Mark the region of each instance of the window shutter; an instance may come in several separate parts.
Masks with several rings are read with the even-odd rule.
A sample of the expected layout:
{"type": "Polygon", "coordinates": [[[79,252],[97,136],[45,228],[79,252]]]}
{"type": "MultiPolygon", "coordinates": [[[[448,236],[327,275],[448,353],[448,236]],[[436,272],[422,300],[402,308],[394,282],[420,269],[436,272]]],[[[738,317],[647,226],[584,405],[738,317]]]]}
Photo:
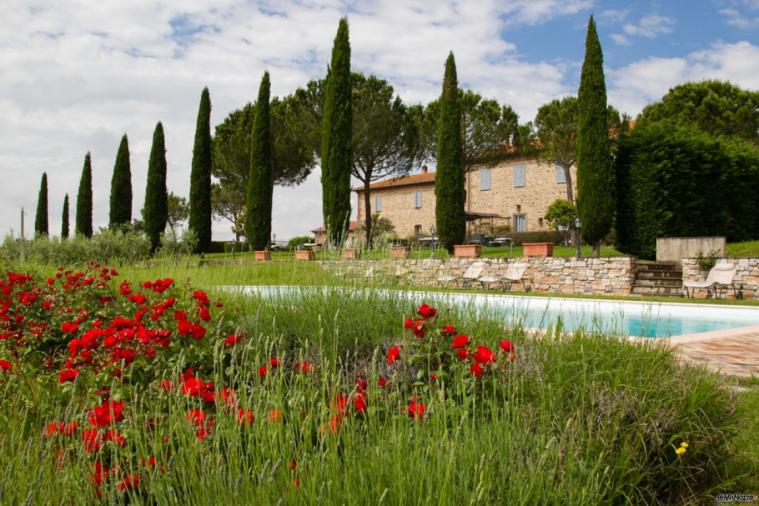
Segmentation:
{"type": "Polygon", "coordinates": [[[422,207],[422,193],[420,192],[415,192],[414,195],[414,207],[418,209],[422,207]]]}
{"type": "Polygon", "coordinates": [[[526,165],[516,165],[513,169],[513,187],[524,187],[526,183],[526,165]]]}
{"type": "Polygon", "coordinates": [[[491,168],[484,168],[479,170],[480,191],[491,190],[491,168]]]}
{"type": "Polygon", "coordinates": [[[566,182],[566,174],[564,169],[565,168],[560,165],[556,165],[556,167],[555,180],[557,184],[565,184],[566,182]]]}
{"type": "Polygon", "coordinates": [[[375,207],[374,211],[378,213],[382,211],[382,200],[381,196],[377,196],[376,198],[375,196],[375,207]]]}

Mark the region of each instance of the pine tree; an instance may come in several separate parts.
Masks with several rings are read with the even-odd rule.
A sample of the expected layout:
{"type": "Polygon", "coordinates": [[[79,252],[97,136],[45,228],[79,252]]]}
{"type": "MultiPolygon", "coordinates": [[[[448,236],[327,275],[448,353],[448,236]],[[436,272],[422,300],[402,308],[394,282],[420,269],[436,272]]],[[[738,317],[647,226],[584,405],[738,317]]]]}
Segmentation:
{"type": "Polygon", "coordinates": [[[154,254],[160,243],[160,234],[165,231],[168,215],[168,197],[166,183],[166,175],[167,169],[165,144],[162,123],[158,122],[154,131],[149,161],[143,217],[146,232],[151,242],[151,249],[154,254]]]}
{"type": "Polygon", "coordinates": [[[440,103],[440,116],[438,121],[437,142],[437,168],[435,180],[436,210],[436,220],[437,234],[441,243],[449,252],[453,252],[454,244],[462,244],[465,239],[465,187],[463,153],[461,130],[461,119],[456,68],[454,56],[451,51],[446,61],[444,78],[440,103]]]}
{"type": "Polygon", "coordinates": [[[48,227],[48,191],[47,176],[44,172],[41,179],[40,189],[39,189],[35,220],[35,235],[43,235],[47,236],[49,232],[48,227]]]}
{"type": "Polygon", "coordinates": [[[614,181],[609,134],[607,105],[602,51],[592,15],[588,24],[585,54],[578,94],[579,119],[577,135],[577,207],[583,238],[593,246],[594,256],[600,256],[600,242],[609,232],[613,223],[614,203],[614,181]]]}
{"type": "Polygon", "coordinates": [[[92,210],[93,204],[91,158],[89,151],[85,157],[83,169],[78,190],[77,198],[76,217],[75,230],[76,234],[88,238],[92,237],[93,232],[92,217],[92,210]]]}
{"type": "Polygon", "coordinates": [[[117,228],[123,225],[130,223],[132,218],[132,189],[131,180],[130,159],[127,136],[125,133],[121,140],[118,150],[113,172],[111,184],[109,223],[109,228],[117,228]]]}
{"type": "Polygon", "coordinates": [[[211,106],[209,92],[207,86],[202,92],[197,119],[191,171],[189,229],[193,230],[198,240],[196,248],[197,253],[207,252],[210,246],[211,238],[212,215],[211,196],[211,153],[212,145],[210,129],[210,120],[211,106]]]}
{"type": "Polygon", "coordinates": [[[62,213],[61,239],[65,239],[69,237],[69,198],[68,194],[65,194],[62,213]]]}
{"type": "Polygon", "coordinates": [[[247,240],[253,250],[263,250],[269,247],[271,231],[273,180],[272,138],[270,124],[270,80],[268,72],[265,72],[260,85],[251,138],[251,157],[247,191],[245,225],[247,240]]]}
{"type": "Polygon", "coordinates": [[[328,73],[325,95],[322,124],[322,163],[323,217],[330,244],[337,246],[342,244],[346,238],[351,210],[350,199],[350,180],[352,164],[352,84],[351,80],[349,30],[347,19],[341,18],[333,46],[331,63],[328,73]]]}

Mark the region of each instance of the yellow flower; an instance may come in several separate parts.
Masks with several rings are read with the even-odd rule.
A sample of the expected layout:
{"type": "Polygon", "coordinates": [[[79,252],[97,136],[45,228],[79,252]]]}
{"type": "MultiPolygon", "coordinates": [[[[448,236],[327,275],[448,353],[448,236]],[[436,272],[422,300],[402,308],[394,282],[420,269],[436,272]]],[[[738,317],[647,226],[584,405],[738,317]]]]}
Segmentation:
{"type": "Polygon", "coordinates": [[[684,448],[688,448],[689,446],[690,445],[686,442],[685,441],[681,442],[680,446],[684,448]]]}
{"type": "Polygon", "coordinates": [[[675,453],[679,456],[681,456],[687,451],[686,448],[681,446],[675,450],[675,453]]]}

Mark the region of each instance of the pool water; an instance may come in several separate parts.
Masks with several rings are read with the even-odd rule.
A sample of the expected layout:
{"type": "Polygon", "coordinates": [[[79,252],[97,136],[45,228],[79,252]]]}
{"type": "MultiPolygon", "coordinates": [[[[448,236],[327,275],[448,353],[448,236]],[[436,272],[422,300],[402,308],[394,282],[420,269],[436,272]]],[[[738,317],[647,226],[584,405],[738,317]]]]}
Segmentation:
{"type": "Polygon", "coordinates": [[[624,336],[658,338],[753,326],[759,326],[759,308],[733,305],[718,305],[597,300],[491,294],[476,294],[424,291],[408,291],[383,289],[270,286],[235,286],[222,288],[229,291],[263,295],[306,295],[318,290],[328,290],[346,292],[346,296],[360,296],[368,291],[382,295],[407,298],[417,303],[425,302],[441,306],[454,305],[469,308],[489,318],[502,318],[505,324],[522,326],[528,328],[552,329],[559,325],[565,330],[572,331],[580,329],[624,336]]]}

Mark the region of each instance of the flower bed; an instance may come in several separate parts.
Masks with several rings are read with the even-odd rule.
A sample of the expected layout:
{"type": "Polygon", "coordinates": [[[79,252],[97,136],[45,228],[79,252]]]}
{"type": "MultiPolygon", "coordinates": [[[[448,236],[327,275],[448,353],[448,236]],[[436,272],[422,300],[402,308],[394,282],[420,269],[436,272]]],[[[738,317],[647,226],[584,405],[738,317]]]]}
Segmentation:
{"type": "Polygon", "coordinates": [[[442,314],[427,303],[414,308],[414,314],[401,319],[397,307],[376,301],[312,300],[222,302],[207,293],[165,277],[140,283],[121,280],[117,271],[93,264],[82,273],[62,269],[49,278],[10,272],[0,286],[0,424],[11,428],[0,439],[0,468],[5,470],[4,502],[120,501],[121,496],[145,502],[214,502],[224,496],[232,502],[269,504],[283,501],[344,503],[360,494],[373,502],[423,502],[432,493],[441,495],[436,502],[463,503],[478,486],[493,501],[557,502],[561,498],[592,497],[594,502],[610,502],[625,496],[639,499],[687,497],[721,476],[709,464],[725,445],[714,420],[727,420],[723,392],[704,376],[683,376],[665,354],[597,338],[548,344],[525,342],[519,332],[504,334],[502,327],[442,314]],[[364,351],[335,340],[340,325],[379,343],[364,351]],[[555,481],[546,464],[580,480],[555,481]],[[710,479],[686,471],[685,460],[696,468],[709,468],[710,479]],[[637,470],[634,481],[625,473],[627,461],[637,470]],[[592,447],[602,454],[589,460],[583,457],[592,447]],[[457,486],[444,478],[456,468],[457,486]],[[635,386],[648,379],[658,387],[635,386]]]}

